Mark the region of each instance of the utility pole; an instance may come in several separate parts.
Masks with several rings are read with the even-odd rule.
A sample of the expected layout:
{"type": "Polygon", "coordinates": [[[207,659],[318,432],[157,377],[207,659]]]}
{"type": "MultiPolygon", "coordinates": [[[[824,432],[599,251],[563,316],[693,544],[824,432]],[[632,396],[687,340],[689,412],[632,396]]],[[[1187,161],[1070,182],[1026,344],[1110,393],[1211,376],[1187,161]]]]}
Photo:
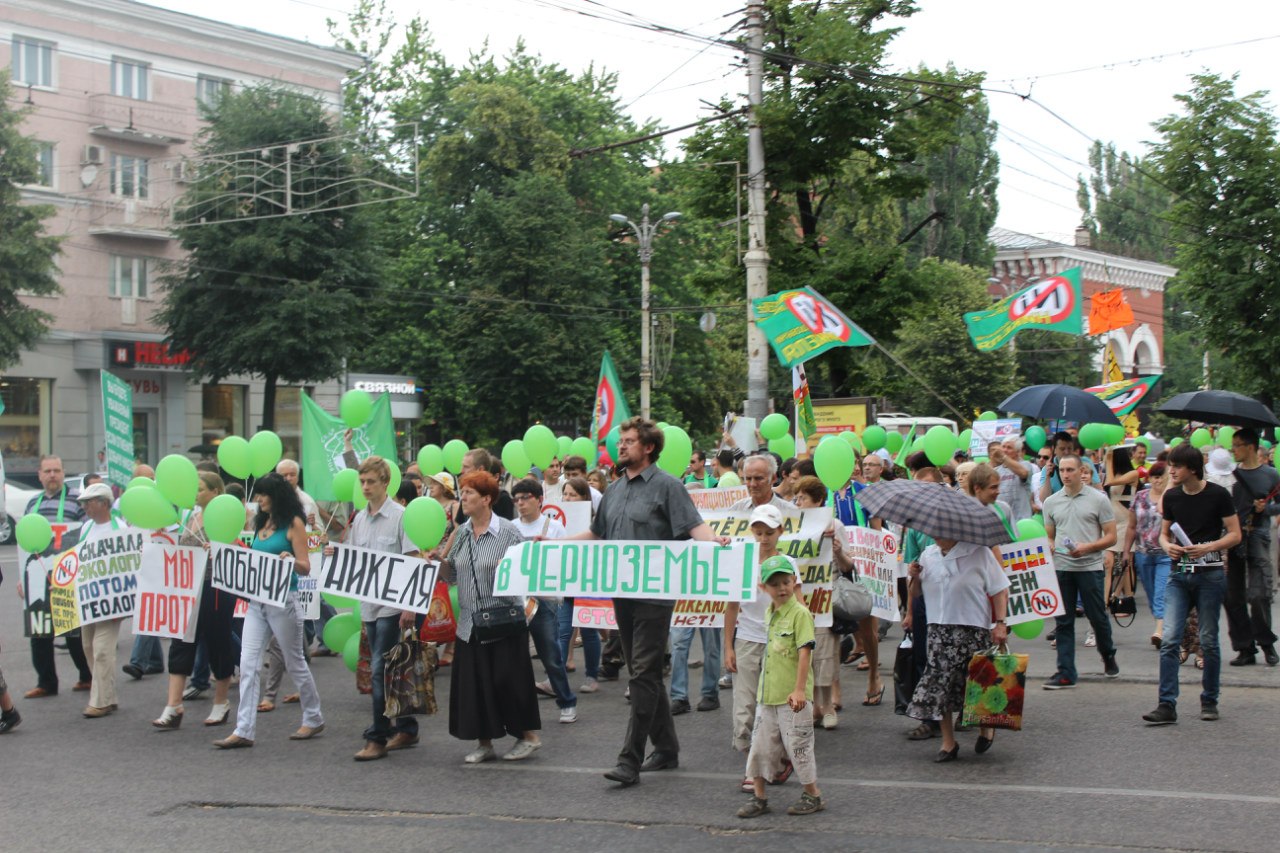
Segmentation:
{"type": "Polygon", "coordinates": [[[649,218],[650,206],[646,202],[641,209],[641,219],[638,225],[623,214],[611,214],[610,220],[628,226],[636,236],[641,264],[641,353],[640,376],[641,385],[640,416],[646,420],[651,419],[651,390],[653,377],[651,355],[650,267],[653,248],[653,240],[662,224],[671,222],[681,217],[679,212],[666,213],[656,222],[651,223],[649,218]]]}
{"type": "Polygon", "coordinates": [[[753,321],[753,301],[767,296],[769,255],[766,242],[765,159],[760,113],[763,95],[763,58],[764,36],[763,2],[752,0],[747,6],[749,99],[748,150],[748,246],[745,256],[748,322],[747,327],[748,387],[745,415],[759,422],[769,413],[768,382],[769,350],[765,335],[753,321]]]}

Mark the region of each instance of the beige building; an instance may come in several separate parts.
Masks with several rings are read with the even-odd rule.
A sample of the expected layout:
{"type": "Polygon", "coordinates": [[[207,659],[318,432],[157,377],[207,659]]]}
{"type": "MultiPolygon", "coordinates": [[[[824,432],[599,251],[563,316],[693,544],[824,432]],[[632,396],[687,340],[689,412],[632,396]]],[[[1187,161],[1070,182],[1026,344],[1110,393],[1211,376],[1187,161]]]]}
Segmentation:
{"type": "MultiPolygon", "coordinates": [[[[233,377],[218,385],[202,384],[185,371],[185,354],[168,352],[153,318],[160,304],[156,277],[159,262],[181,256],[169,226],[170,203],[184,190],[185,162],[200,127],[199,104],[237,87],[264,81],[279,82],[320,96],[340,110],[343,77],[364,64],[361,56],[124,0],[5,0],[0,9],[0,58],[11,71],[15,106],[31,110],[23,129],[41,143],[39,185],[24,188],[27,199],[55,207],[46,231],[64,238],[59,264],[63,294],[50,298],[28,298],[28,302],[55,317],[50,334],[0,379],[0,449],[10,476],[31,477],[41,453],[61,454],[69,473],[99,468],[104,439],[99,371],[109,370],[132,385],[135,456],[151,465],[168,453],[184,453],[230,434],[250,435],[262,420],[261,380],[233,377]]],[[[335,379],[312,388],[280,388],[275,422],[289,455],[297,455],[301,393],[311,393],[320,404],[334,411],[345,383],[335,379]]]]}

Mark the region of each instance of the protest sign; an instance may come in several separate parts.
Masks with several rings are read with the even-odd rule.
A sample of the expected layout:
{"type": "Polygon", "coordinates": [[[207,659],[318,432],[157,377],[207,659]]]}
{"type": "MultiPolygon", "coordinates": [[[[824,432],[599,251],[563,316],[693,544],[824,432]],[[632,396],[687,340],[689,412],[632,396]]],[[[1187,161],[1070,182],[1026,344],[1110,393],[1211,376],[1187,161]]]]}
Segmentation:
{"type": "Polygon", "coordinates": [[[376,551],[349,545],[333,545],[331,554],[323,555],[320,573],[320,589],[364,602],[421,613],[429,612],[438,574],[438,564],[407,555],[376,551]]]}
{"type": "Polygon", "coordinates": [[[61,635],[84,625],[133,615],[137,592],[137,574],[147,534],[143,531],[122,528],[83,542],[65,551],[56,558],[49,581],[48,595],[54,634],[61,635]]]}
{"type": "Polygon", "coordinates": [[[572,627],[603,629],[613,630],[617,628],[616,616],[611,599],[580,598],[575,598],[572,616],[572,627]]]}
{"type": "Polygon", "coordinates": [[[1006,621],[1009,626],[1033,620],[1052,618],[1065,612],[1052,558],[1052,553],[1047,537],[1011,543],[999,546],[1002,567],[1010,582],[1006,621]]]}
{"type": "Polygon", "coordinates": [[[1021,432],[1021,419],[997,419],[999,420],[975,421],[971,428],[972,432],[968,451],[971,458],[988,457],[988,445],[994,441],[1000,441],[1019,436],[1021,432]]]}
{"type": "Polygon", "coordinates": [[[677,600],[673,613],[671,624],[673,628],[681,627],[698,628],[723,628],[727,603],[722,601],[694,600],[677,600]]]}
{"type": "Polygon", "coordinates": [[[137,606],[133,629],[134,634],[162,637],[192,642],[194,638],[208,557],[203,548],[153,542],[144,545],[138,575],[137,606]]]}
{"type": "MultiPolygon", "coordinates": [[[[779,540],[779,551],[795,560],[800,573],[801,596],[814,615],[816,628],[832,626],[831,604],[833,577],[831,568],[832,558],[831,540],[823,535],[833,519],[830,507],[805,510],[794,508],[783,511],[783,533],[779,540]]],[[[700,514],[716,534],[728,537],[733,540],[754,542],[749,523],[752,509],[738,510],[704,511],[700,514]]],[[[684,610],[678,605],[675,614],[694,621],[677,622],[673,616],[673,626],[723,627],[723,608],[711,612],[699,607],[684,610]]]]}
{"type": "Polygon", "coordinates": [[[22,588],[24,637],[53,637],[53,623],[50,610],[49,578],[56,558],[63,551],[76,543],[80,534],[81,522],[50,523],[54,534],[53,541],[43,554],[30,553],[19,547],[17,551],[18,577],[22,588]]]}
{"type": "Polygon", "coordinates": [[[590,529],[592,504],[590,501],[569,501],[571,502],[547,503],[543,505],[542,514],[550,517],[561,524],[566,528],[566,536],[573,536],[586,531],[590,529]]]}
{"type": "Polygon", "coordinates": [[[863,527],[851,526],[845,528],[847,536],[846,553],[851,558],[861,584],[872,593],[872,616],[890,621],[898,621],[900,617],[897,595],[898,542],[896,535],[887,530],[879,530],[863,527]]]}
{"type": "Polygon", "coordinates": [[[705,489],[696,489],[689,491],[689,495],[695,507],[700,512],[712,510],[726,510],[734,504],[749,497],[749,492],[745,486],[705,489]]]}
{"type": "Polygon", "coordinates": [[[509,548],[497,568],[493,594],[500,597],[555,596],[669,599],[692,598],[747,602],[756,598],[756,544],[739,542],[727,548],[711,542],[599,541],[554,540],[526,542],[509,548]]]}
{"type": "Polygon", "coordinates": [[[287,606],[294,561],[276,555],[239,546],[213,542],[210,548],[210,579],[213,587],[246,599],[280,607],[287,606]]]}
{"type": "MultiPolygon", "coordinates": [[[[320,616],[320,600],[318,575],[312,574],[307,576],[299,576],[297,585],[299,617],[306,620],[318,620],[320,616]]],[[[323,530],[308,530],[308,550],[313,568],[320,566],[323,550],[327,542],[327,536],[323,530]]]]}

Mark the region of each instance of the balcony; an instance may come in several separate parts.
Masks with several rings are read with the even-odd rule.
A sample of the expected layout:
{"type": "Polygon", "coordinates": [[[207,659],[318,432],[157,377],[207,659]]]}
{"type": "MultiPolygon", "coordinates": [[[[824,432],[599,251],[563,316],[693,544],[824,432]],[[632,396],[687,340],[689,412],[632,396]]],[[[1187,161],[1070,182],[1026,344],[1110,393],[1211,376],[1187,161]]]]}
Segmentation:
{"type": "Polygon", "coordinates": [[[96,123],[89,130],[94,136],[158,147],[167,147],[187,142],[189,111],[174,105],[139,100],[102,93],[89,96],[89,116],[96,123]]]}
{"type": "Polygon", "coordinates": [[[94,200],[88,233],[97,236],[122,237],[165,243],[173,238],[170,228],[170,211],[168,205],[151,203],[145,200],[125,199],[94,200]]]}

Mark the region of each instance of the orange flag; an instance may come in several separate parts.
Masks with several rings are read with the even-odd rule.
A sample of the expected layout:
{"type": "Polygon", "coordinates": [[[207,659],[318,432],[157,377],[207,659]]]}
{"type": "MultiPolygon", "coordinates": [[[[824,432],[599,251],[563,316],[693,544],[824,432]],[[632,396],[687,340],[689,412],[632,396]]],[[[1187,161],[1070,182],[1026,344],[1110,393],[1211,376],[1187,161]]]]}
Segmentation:
{"type": "Polygon", "coordinates": [[[1089,317],[1089,335],[1096,335],[1124,327],[1136,321],[1131,306],[1127,303],[1121,288],[1095,294],[1091,298],[1091,305],[1089,317]]]}

